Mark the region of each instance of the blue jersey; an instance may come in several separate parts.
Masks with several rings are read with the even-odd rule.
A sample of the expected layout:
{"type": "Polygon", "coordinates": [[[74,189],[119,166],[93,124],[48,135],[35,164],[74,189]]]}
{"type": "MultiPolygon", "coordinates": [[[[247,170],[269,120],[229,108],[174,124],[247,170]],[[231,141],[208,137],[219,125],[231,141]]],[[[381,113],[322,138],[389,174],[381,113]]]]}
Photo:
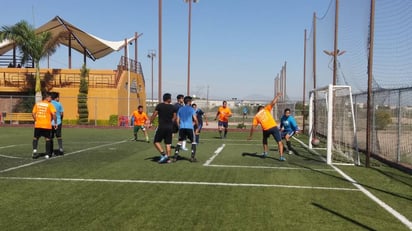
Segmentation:
{"type": "MultiPolygon", "coordinates": [[[[60,125],[62,122],[61,114],[64,112],[62,104],[60,102],[53,100],[51,102],[55,108],[56,110],[56,119],[57,125],[60,125]]],[[[53,126],[55,125],[54,120],[52,120],[52,124],[53,126]]]]}
{"type": "Polygon", "coordinates": [[[293,116],[291,116],[291,115],[287,117],[284,115],[281,117],[281,121],[280,126],[286,132],[294,132],[299,130],[298,126],[293,116]]]}
{"type": "Polygon", "coordinates": [[[196,116],[196,113],[194,109],[189,105],[185,105],[178,110],[177,115],[180,121],[180,125],[179,123],[180,128],[193,129],[193,116],[196,116]]]}
{"type": "Polygon", "coordinates": [[[199,124],[203,124],[203,119],[204,113],[201,109],[197,108],[195,112],[196,112],[197,119],[199,124]]]}

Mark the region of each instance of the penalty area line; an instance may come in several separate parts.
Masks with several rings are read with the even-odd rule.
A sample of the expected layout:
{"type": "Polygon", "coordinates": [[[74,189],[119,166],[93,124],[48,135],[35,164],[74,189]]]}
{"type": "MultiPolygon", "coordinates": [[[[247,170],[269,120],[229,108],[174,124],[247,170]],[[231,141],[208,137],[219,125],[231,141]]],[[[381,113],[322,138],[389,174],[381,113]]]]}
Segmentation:
{"type": "MultiPolygon", "coordinates": [[[[64,156],[59,156],[52,158],[52,159],[61,158],[65,156],[67,156],[83,152],[100,148],[104,147],[118,144],[123,143],[128,141],[126,140],[122,140],[124,141],[120,141],[112,143],[100,145],[84,149],[68,153],[64,154],[64,156]]],[[[15,170],[26,167],[41,163],[45,161],[49,161],[50,159],[41,159],[43,160],[38,160],[33,162],[17,166],[2,170],[0,170],[0,173],[8,172],[14,170],[15,170]]]]}
{"type": "MultiPolygon", "coordinates": [[[[412,221],[408,220],[405,216],[401,214],[397,211],[381,200],[374,195],[364,187],[336,166],[332,165],[330,165],[332,168],[348,181],[350,182],[363,193],[369,198],[380,206],[395,217],[397,219],[405,225],[410,229],[412,230],[412,221]]],[[[292,137],[302,145],[303,145],[307,148],[309,147],[308,146],[298,139],[294,137],[292,137]]],[[[317,154],[316,151],[312,151],[317,154]]],[[[322,159],[326,161],[323,157],[322,159]]]]}
{"type": "Polygon", "coordinates": [[[221,152],[224,148],[225,146],[225,144],[223,144],[218,148],[216,149],[213,156],[206,161],[203,165],[203,166],[207,166],[210,165],[210,164],[221,152]]]}
{"type": "Polygon", "coordinates": [[[209,164],[208,167],[212,167],[231,168],[242,168],[261,169],[274,169],[293,170],[306,170],[310,171],[314,170],[319,171],[327,171],[325,172],[332,171],[336,171],[332,169],[311,169],[295,167],[282,167],[264,166],[253,166],[235,165],[223,165],[209,164]]]}
{"type": "Polygon", "coordinates": [[[307,189],[327,190],[348,191],[359,191],[359,189],[353,188],[324,187],[316,186],[304,186],[288,185],[266,184],[237,183],[213,182],[199,182],[187,181],[189,182],[181,181],[175,181],[139,180],[127,180],[105,179],[97,179],[75,178],[52,178],[30,177],[0,177],[0,179],[9,180],[21,180],[44,181],[57,181],[80,182],[87,182],[110,183],[129,183],[152,184],[163,184],[186,185],[202,185],[215,186],[238,187],[255,187],[278,188],[284,188],[307,189]]]}

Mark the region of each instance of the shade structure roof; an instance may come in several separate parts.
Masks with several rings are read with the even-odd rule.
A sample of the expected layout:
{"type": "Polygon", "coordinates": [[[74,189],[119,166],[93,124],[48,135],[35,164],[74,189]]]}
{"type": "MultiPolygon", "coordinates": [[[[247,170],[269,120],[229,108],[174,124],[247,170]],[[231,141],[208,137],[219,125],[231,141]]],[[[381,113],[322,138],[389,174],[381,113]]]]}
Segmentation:
{"type": "MultiPolygon", "coordinates": [[[[36,33],[39,33],[47,31],[51,32],[54,37],[60,37],[59,41],[60,45],[64,45],[73,49],[81,53],[86,53],[87,56],[93,60],[101,58],[113,52],[124,48],[125,45],[135,39],[134,37],[128,39],[126,44],[124,40],[118,41],[110,41],[99,38],[82,30],[75,26],[69,23],[58,16],[53,18],[53,19],[36,29],[36,33]]],[[[2,55],[9,51],[13,49],[14,45],[13,41],[6,40],[0,43],[0,55],[2,55]]]]}

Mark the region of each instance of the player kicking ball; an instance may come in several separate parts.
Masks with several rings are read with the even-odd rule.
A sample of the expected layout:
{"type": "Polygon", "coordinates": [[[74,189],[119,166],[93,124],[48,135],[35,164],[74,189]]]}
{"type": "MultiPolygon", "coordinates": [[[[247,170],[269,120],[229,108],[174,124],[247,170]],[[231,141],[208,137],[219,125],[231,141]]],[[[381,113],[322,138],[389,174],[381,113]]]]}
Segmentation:
{"type": "Polygon", "coordinates": [[[254,129],[260,124],[262,128],[262,132],[263,138],[262,143],[264,152],[262,153],[262,157],[267,157],[268,153],[268,138],[272,135],[277,142],[280,156],[279,160],[284,161],[286,160],[283,155],[283,145],[280,132],[276,122],[273,117],[271,113],[273,107],[276,103],[281,95],[279,92],[274,99],[270,103],[265,106],[259,106],[253,120],[249,135],[248,140],[251,140],[253,135],[254,129]]]}

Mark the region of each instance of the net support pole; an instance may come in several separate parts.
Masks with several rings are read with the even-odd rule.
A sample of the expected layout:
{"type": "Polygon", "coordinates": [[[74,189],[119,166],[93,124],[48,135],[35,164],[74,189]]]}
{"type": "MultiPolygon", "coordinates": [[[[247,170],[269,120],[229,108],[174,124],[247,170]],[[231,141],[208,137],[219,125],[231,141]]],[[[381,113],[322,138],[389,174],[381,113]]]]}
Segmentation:
{"type": "Polygon", "coordinates": [[[308,129],[309,133],[309,141],[308,143],[309,149],[312,149],[312,142],[311,142],[313,138],[313,131],[314,133],[313,126],[313,107],[314,99],[313,94],[314,96],[315,92],[311,91],[309,95],[309,125],[308,129]]]}
{"type": "MultiPolygon", "coordinates": [[[[333,85],[329,85],[328,90],[328,114],[328,119],[327,117],[328,123],[330,125],[332,125],[333,115],[333,103],[334,97],[332,97],[333,95],[333,85]]],[[[327,134],[327,164],[332,164],[332,136],[333,130],[332,126],[329,126],[328,125],[327,134]]]]}

